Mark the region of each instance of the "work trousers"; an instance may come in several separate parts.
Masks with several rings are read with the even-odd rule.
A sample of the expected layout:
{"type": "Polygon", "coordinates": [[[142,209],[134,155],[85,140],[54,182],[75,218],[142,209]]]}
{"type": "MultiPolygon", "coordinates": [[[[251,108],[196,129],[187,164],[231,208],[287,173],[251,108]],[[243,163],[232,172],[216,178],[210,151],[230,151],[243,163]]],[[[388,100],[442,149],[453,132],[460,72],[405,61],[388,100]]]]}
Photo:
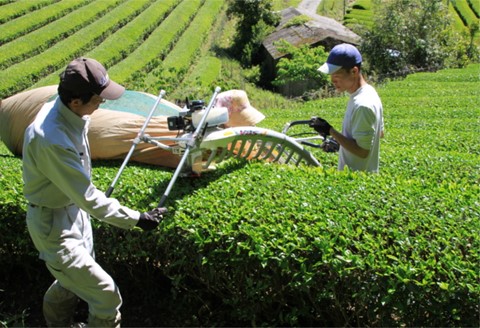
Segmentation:
{"type": "Polygon", "coordinates": [[[121,295],[117,286],[112,278],[94,259],[92,230],[89,215],[74,205],[53,209],[30,205],[27,214],[27,225],[34,244],[40,252],[40,257],[45,261],[47,268],[56,280],[52,284],[44,296],[43,311],[48,327],[69,327],[73,321],[73,316],[79,298],[88,303],[89,311],[88,327],[119,327],[121,318],[120,309],[122,302],[121,295]]]}
{"type": "Polygon", "coordinates": [[[43,306],[43,311],[46,322],[49,327],[61,327],[70,326],[73,322],[73,317],[79,297],[87,303],[89,308],[88,327],[120,327],[121,315],[119,310],[122,303],[122,299],[118,287],[110,276],[88,255],[80,259],[84,264],[79,267],[60,268],[48,263],[46,263],[48,269],[56,279],[44,295],[43,306]]]}

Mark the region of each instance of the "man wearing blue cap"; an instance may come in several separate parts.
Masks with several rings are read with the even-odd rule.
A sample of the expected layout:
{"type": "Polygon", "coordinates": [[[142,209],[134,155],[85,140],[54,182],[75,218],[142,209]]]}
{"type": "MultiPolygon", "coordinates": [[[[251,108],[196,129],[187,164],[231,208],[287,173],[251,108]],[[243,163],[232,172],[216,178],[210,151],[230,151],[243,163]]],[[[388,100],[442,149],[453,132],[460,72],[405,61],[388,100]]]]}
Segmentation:
{"type": "Polygon", "coordinates": [[[362,57],[357,48],[349,44],[339,44],[331,50],[326,62],[318,70],[325,74],[329,74],[337,92],[348,92],[350,96],[343,122],[342,132],[335,130],[326,120],[316,117],[312,118],[310,124],[317,132],[325,136],[330,135],[340,144],[338,169],[342,170],[346,167],[355,171],[379,172],[379,153],[380,139],[383,135],[383,107],[380,99],[375,89],[366,82],[361,72],[362,57]]]}

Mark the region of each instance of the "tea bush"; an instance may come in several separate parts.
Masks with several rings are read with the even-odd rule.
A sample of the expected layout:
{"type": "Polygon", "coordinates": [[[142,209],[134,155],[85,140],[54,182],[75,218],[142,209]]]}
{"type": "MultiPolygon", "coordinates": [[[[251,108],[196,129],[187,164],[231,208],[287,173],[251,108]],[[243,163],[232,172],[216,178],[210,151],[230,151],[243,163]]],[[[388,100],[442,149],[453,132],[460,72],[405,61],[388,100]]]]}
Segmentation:
{"type": "Polygon", "coordinates": [[[30,12],[21,16],[16,19],[12,19],[0,26],[0,42],[5,43],[20,36],[28,33],[57,19],[66,15],[71,11],[76,9],[86,4],[89,0],[83,1],[73,1],[57,2],[42,8],[34,12],[30,12]]]}
{"type": "MultiPolygon", "coordinates": [[[[111,35],[107,37],[96,47],[84,55],[86,57],[94,58],[108,67],[115,63],[120,62],[125,59],[128,55],[142,45],[149,36],[165,19],[178,5],[178,0],[165,0],[152,3],[130,22],[111,35]]],[[[58,77],[65,67],[62,67],[55,72],[37,81],[33,87],[37,87],[54,84],[58,84],[58,77]]]]}
{"type": "MultiPolygon", "coordinates": [[[[110,10],[109,15],[104,15],[99,17],[91,24],[82,29],[82,33],[76,33],[54,44],[49,44],[50,47],[37,56],[30,57],[14,65],[9,66],[1,71],[2,77],[0,80],[0,96],[12,94],[25,89],[31,86],[32,81],[36,81],[56,69],[63,67],[74,58],[83,54],[96,46],[96,42],[119,29],[124,24],[137,15],[147,4],[142,1],[135,0],[115,6],[120,1],[111,1],[103,2],[110,10]]],[[[26,54],[29,50],[24,50],[26,54]]],[[[53,31],[49,31],[48,35],[53,31]]],[[[12,43],[16,43],[15,39],[12,43]]]]}
{"type": "MultiPolygon", "coordinates": [[[[115,7],[116,3],[105,3],[98,5],[91,3],[79,8],[75,11],[60,18],[49,24],[22,36],[16,38],[10,42],[2,45],[2,52],[0,56],[0,67],[5,68],[20,62],[24,59],[31,57],[44,51],[60,40],[64,39],[68,36],[73,34],[110,10],[115,7]]],[[[26,16],[22,16],[21,18],[27,17],[32,15],[38,17],[43,17],[38,12],[34,12],[26,16]]],[[[18,20],[9,21],[9,24],[3,24],[7,27],[13,23],[17,23],[18,20]]],[[[32,18],[27,21],[31,22],[32,18]]],[[[17,27],[19,24],[15,24],[17,27]]]]}
{"type": "Polygon", "coordinates": [[[18,17],[30,11],[38,9],[49,5],[56,1],[52,0],[41,0],[33,2],[28,0],[21,0],[14,3],[10,3],[4,2],[0,3],[3,5],[2,10],[0,13],[0,23],[4,23],[4,22],[18,17]]]}
{"type": "MultiPolygon", "coordinates": [[[[223,1],[217,0],[213,1],[205,1],[201,7],[197,10],[194,18],[172,49],[160,64],[147,75],[145,82],[147,85],[147,90],[172,89],[181,81],[183,81],[185,75],[198,59],[202,44],[204,44],[211,31],[212,26],[224,3],[223,1]]],[[[193,4],[189,2],[190,7],[193,4]]]]}
{"type": "MultiPolygon", "coordinates": [[[[419,74],[378,87],[385,109],[386,136],[381,143],[381,170],[377,175],[336,170],[337,155],[312,150],[324,168],[293,167],[257,162],[227,161],[217,169],[197,179],[183,178],[178,180],[167,202],[170,211],[156,232],[123,231],[94,220],[97,259],[117,280],[125,300],[123,311],[125,326],[457,326],[479,326],[480,202],[480,147],[478,141],[479,64],[467,68],[419,74]]],[[[43,293],[51,279],[36,255],[25,228],[25,201],[22,195],[21,159],[10,155],[2,144],[0,183],[0,297],[11,302],[0,301],[0,314],[19,314],[25,309],[36,312],[43,293]],[[35,303],[24,298],[27,289],[35,303]]],[[[150,166],[128,165],[112,195],[127,205],[143,211],[155,206],[172,176],[172,171],[150,166]]],[[[336,127],[340,126],[347,99],[342,96],[305,103],[292,103],[291,109],[261,108],[267,117],[260,125],[278,130],[288,121],[320,115],[336,127]]],[[[120,167],[120,162],[96,162],[94,169],[94,183],[105,191],[120,167]]]]}

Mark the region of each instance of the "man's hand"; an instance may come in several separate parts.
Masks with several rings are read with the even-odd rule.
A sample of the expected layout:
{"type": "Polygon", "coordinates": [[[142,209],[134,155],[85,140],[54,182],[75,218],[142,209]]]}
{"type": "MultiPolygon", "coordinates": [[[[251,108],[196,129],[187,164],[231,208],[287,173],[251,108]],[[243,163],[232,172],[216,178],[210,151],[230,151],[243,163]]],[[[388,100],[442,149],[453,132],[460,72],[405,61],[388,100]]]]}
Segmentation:
{"type": "Polygon", "coordinates": [[[325,152],[338,152],[340,147],[338,142],[334,139],[330,138],[326,138],[322,144],[321,147],[325,152]]]}
{"type": "Polygon", "coordinates": [[[167,213],[167,209],[163,207],[161,208],[156,208],[150,211],[142,213],[140,216],[139,220],[136,225],[137,226],[146,231],[155,229],[158,225],[160,221],[163,217],[163,214],[167,213]]]}
{"type": "Polygon", "coordinates": [[[326,136],[330,134],[331,125],[325,120],[321,118],[317,117],[312,117],[310,121],[309,126],[311,127],[320,134],[324,136],[326,136]]]}

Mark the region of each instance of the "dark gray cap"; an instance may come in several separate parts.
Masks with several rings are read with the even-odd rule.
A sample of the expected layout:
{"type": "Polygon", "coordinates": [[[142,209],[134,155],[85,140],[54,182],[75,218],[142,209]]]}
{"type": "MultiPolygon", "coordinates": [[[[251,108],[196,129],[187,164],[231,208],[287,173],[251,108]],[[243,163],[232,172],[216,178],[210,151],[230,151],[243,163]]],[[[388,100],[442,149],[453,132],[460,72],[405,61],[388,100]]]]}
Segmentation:
{"type": "Polygon", "coordinates": [[[80,57],[70,62],[65,71],[60,74],[60,86],[67,90],[79,93],[87,92],[91,92],[105,99],[112,100],[120,98],[126,89],[110,79],[104,66],[94,59],[80,57]]]}

